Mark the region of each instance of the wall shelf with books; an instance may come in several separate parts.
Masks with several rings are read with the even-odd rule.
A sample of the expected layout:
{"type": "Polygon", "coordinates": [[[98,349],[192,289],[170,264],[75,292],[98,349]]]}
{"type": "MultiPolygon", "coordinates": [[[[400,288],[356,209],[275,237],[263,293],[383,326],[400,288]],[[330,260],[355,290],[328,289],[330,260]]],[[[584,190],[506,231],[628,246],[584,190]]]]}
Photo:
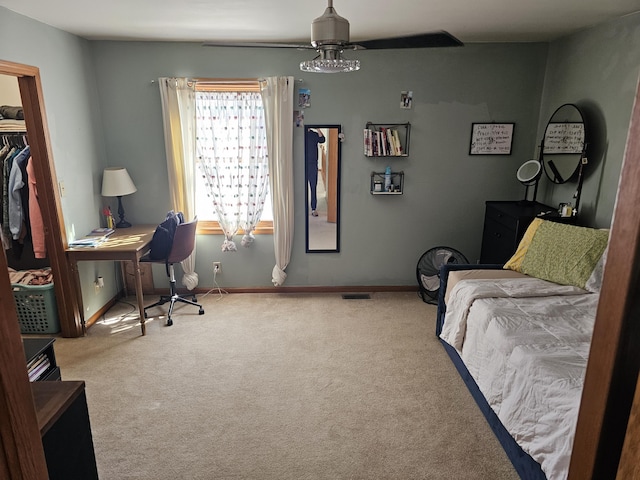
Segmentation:
{"type": "Polygon", "coordinates": [[[409,153],[410,134],[411,126],[410,122],[402,123],[393,123],[383,124],[368,122],[367,123],[363,133],[364,153],[365,157],[407,157],[409,153]]]}

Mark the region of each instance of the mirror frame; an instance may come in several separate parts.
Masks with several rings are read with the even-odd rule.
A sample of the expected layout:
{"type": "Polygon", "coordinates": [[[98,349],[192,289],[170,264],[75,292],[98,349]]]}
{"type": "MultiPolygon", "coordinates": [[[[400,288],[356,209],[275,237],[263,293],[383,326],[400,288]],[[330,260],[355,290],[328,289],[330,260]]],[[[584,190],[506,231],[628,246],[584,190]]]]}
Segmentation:
{"type": "Polygon", "coordinates": [[[542,175],[543,166],[539,160],[533,159],[525,162],[519,167],[516,173],[516,177],[525,187],[525,192],[524,199],[519,203],[524,204],[536,203],[539,180],[542,175]],[[536,168],[535,175],[531,175],[527,177],[522,177],[522,172],[526,169],[533,165],[536,168]],[[528,200],[529,187],[534,186],[533,196],[532,200],[528,200]]]}
{"type": "Polygon", "coordinates": [[[563,184],[572,180],[580,169],[585,153],[587,144],[585,120],[581,110],[575,104],[565,103],[556,109],[549,119],[541,142],[540,153],[540,163],[542,164],[545,175],[553,184],[563,184]],[[545,149],[549,146],[547,136],[549,132],[550,126],[556,124],[582,124],[582,134],[581,143],[578,148],[574,148],[559,146],[560,150],[566,147],[569,151],[565,152],[561,151],[549,153],[545,153],[545,149]],[[570,164],[571,171],[568,175],[565,167],[561,173],[553,161],[562,158],[564,164],[570,164]],[[562,115],[562,109],[568,110],[567,114],[562,115]]]}
{"type": "Polygon", "coordinates": [[[305,173],[304,179],[305,199],[305,249],[306,253],[334,253],[340,251],[340,204],[341,164],[342,125],[338,124],[304,124],[305,173]],[[330,216],[335,218],[336,229],[335,248],[311,248],[312,242],[310,238],[310,219],[311,212],[310,205],[310,191],[308,183],[307,141],[307,133],[309,129],[317,129],[330,130],[328,138],[331,148],[335,148],[335,173],[329,172],[329,181],[335,181],[335,183],[327,187],[327,193],[334,192],[336,197],[333,199],[335,206],[330,209],[330,216]]]}

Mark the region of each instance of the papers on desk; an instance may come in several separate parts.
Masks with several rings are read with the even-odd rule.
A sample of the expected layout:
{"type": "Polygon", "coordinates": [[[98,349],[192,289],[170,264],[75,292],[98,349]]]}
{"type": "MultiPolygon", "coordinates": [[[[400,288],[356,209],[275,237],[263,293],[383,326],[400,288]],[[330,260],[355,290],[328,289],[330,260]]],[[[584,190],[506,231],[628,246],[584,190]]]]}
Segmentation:
{"type": "Polygon", "coordinates": [[[87,236],[107,237],[115,232],[116,231],[112,228],[105,227],[103,228],[96,228],[91,231],[87,236]]]}
{"type": "Polygon", "coordinates": [[[78,239],[69,243],[69,248],[86,247],[96,247],[101,244],[105,241],[107,237],[103,237],[89,236],[91,237],[86,237],[78,239]]]}
{"type": "Polygon", "coordinates": [[[96,247],[105,242],[108,238],[114,231],[113,229],[105,228],[98,228],[93,230],[86,236],[82,238],[73,241],[69,243],[69,248],[88,247],[96,247]]]}

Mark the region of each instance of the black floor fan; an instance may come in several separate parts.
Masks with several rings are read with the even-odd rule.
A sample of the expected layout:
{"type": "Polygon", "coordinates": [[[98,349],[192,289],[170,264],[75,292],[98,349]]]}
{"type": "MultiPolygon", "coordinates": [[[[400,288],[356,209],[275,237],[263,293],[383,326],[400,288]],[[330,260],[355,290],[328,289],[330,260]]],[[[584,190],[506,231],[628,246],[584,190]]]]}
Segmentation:
{"type": "Polygon", "coordinates": [[[459,264],[469,264],[467,258],[459,251],[450,247],[440,246],[427,250],[420,258],[417,264],[416,270],[416,274],[419,287],[419,294],[425,303],[436,304],[437,302],[440,283],[439,271],[441,266],[452,263],[459,264]]]}

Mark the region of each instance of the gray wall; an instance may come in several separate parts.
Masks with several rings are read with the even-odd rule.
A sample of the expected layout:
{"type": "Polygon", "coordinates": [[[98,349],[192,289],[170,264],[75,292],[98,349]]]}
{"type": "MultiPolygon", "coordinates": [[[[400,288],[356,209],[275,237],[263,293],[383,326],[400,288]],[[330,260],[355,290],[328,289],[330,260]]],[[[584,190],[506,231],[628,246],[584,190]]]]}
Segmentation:
{"type": "MultiPolygon", "coordinates": [[[[538,139],[542,138],[547,121],[555,109],[564,103],[573,103],[579,106],[585,117],[589,137],[588,158],[589,162],[585,171],[585,179],[581,202],[581,223],[602,228],[610,226],[625,147],[628,127],[640,70],[640,14],[635,14],[597,26],[554,42],[550,45],[543,98],[541,106],[538,139]]],[[[571,202],[576,183],[549,188],[543,200],[550,205],[557,205],[561,202],[571,202]]]]}
{"type": "MultiPolygon", "coordinates": [[[[58,180],[65,185],[66,194],[61,200],[68,236],[85,234],[98,224],[101,203],[100,188],[102,170],[106,162],[97,90],[90,42],[22,16],[0,7],[0,59],[38,67],[40,72],[52,150],[58,180]]],[[[102,262],[93,264],[84,262],[79,266],[82,284],[90,286],[99,274],[105,277],[106,287],[96,294],[92,287],[83,289],[85,314],[92,315],[113,296],[115,289],[114,263],[102,262]]]]}
{"type": "MultiPolygon", "coordinates": [[[[306,123],[341,123],[347,137],[342,150],[342,231],[340,254],[305,254],[304,249],[304,180],[302,130],[295,131],[296,233],[286,285],[415,285],[415,263],[423,251],[435,245],[448,245],[461,250],[474,263],[479,255],[485,201],[521,199],[525,189],[514,179],[519,164],[536,156],[538,142],[550,113],[563,102],[578,103],[587,113],[595,147],[582,201],[592,224],[609,226],[638,71],[640,15],[634,15],[592,28],[549,44],[468,44],[465,48],[356,52],[363,69],[353,74],[327,75],[301,74],[296,65],[312,53],[286,50],[214,48],[185,43],[89,42],[0,8],[0,58],[40,67],[54,158],[59,180],[65,182],[67,194],[61,201],[68,231],[83,234],[99,222],[101,171],[107,165],[126,165],[139,190],[124,199],[128,218],[135,223],[158,223],[169,208],[159,92],[155,80],[160,76],[241,77],[293,75],[312,93],[312,106],[305,111],[306,123]],[[366,122],[412,122],[410,157],[406,159],[366,159],[362,153],[362,130],[366,122]],[[513,151],[511,156],[468,156],[471,122],[516,122],[513,151]],[[405,172],[405,195],[389,197],[369,195],[369,173],[383,170],[387,164],[405,172]],[[400,90],[414,91],[413,110],[399,109],[400,90]]],[[[225,266],[218,280],[222,287],[269,286],[274,261],[272,236],[259,236],[253,248],[222,255],[220,236],[199,236],[197,269],[202,287],[213,287],[212,260],[221,260],[225,266]]],[[[115,268],[105,261],[82,266],[86,315],[92,315],[115,291],[115,268]],[[97,274],[104,276],[108,286],[97,296],[90,285],[97,274]]],[[[572,187],[549,189],[543,181],[541,199],[553,205],[572,196],[572,187]]],[[[165,279],[161,268],[155,272],[157,286],[164,285],[165,279]]]]}
{"type": "MultiPolygon", "coordinates": [[[[128,166],[139,191],[126,199],[128,216],[132,222],[158,222],[169,208],[159,92],[153,80],[161,76],[229,77],[253,77],[290,74],[302,80],[299,86],[311,89],[311,107],[305,110],[305,122],[341,124],[347,140],[342,145],[341,252],[333,254],[304,254],[304,176],[302,128],[294,134],[296,201],[294,247],[286,285],[415,285],[415,266],[420,255],[430,247],[444,244],[460,249],[474,262],[479,254],[485,200],[519,199],[523,192],[514,172],[534,148],[547,48],[544,44],[477,44],[458,49],[436,49],[358,52],[363,68],[358,72],[338,75],[301,74],[297,64],[314,53],[293,50],[243,49],[203,47],[197,44],[108,42],[95,42],[93,46],[108,162],[128,166]],[[367,122],[412,122],[410,157],[406,159],[367,159],[362,154],[362,130],[367,122]],[[513,121],[517,123],[512,156],[468,156],[471,122],[513,121]],[[384,170],[387,164],[405,172],[405,193],[401,196],[372,196],[369,192],[370,172],[384,170]],[[414,100],[412,110],[400,109],[400,91],[413,90],[414,100]]],[[[197,269],[203,286],[212,286],[212,260],[223,261],[223,273],[218,279],[222,286],[269,286],[274,262],[272,236],[259,236],[253,248],[222,254],[220,250],[221,236],[201,236],[198,241],[197,269]]]]}

